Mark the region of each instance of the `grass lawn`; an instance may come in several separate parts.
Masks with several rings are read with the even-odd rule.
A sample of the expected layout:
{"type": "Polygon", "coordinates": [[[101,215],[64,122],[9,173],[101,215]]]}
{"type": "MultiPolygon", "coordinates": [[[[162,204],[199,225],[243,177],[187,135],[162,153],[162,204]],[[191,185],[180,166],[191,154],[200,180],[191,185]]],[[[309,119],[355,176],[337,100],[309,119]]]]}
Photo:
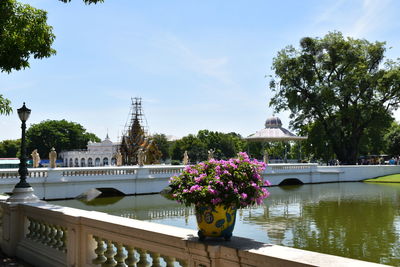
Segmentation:
{"type": "Polygon", "coordinates": [[[385,183],[400,183],[400,174],[392,174],[394,175],[389,175],[376,178],[364,180],[364,182],[368,182],[385,183]]]}

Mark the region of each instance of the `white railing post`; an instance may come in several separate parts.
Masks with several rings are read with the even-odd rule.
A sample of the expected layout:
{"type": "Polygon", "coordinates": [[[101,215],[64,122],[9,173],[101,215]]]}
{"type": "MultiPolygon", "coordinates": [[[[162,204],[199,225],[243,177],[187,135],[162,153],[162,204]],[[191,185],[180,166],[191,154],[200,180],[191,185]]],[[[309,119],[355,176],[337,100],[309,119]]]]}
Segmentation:
{"type": "Polygon", "coordinates": [[[24,234],[24,221],[22,216],[20,210],[19,204],[15,203],[4,202],[0,202],[0,204],[2,211],[2,216],[1,221],[2,219],[1,228],[2,226],[1,247],[2,251],[7,255],[12,257],[16,255],[16,252],[18,244],[22,238],[24,234]]]}

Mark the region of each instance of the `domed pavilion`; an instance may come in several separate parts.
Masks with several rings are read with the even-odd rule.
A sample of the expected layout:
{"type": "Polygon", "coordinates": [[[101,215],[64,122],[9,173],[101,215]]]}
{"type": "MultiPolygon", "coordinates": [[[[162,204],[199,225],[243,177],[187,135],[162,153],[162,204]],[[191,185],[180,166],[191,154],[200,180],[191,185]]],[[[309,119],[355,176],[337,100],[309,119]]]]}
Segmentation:
{"type": "MultiPolygon", "coordinates": [[[[255,133],[250,135],[245,139],[249,141],[262,142],[263,144],[263,151],[264,149],[264,142],[277,142],[284,141],[282,142],[297,141],[305,140],[308,138],[301,136],[297,136],[286,129],[282,127],[282,121],[277,117],[274,116],[267,119],[265,123],[265,128],[260,130],[255,133]]],[[[267,163],[268,161],[268,155],[267,151],[264,151],[264,162],[267,163]]],[[[284,162],[287,162],[287,149],[285,144],[285,149],[284,162]]]]}
{"type": "Polygon", "coordinates": [[[265,124],[265,128],[260,130],[255,133],[250,135],[245,139],[249,141],[271,142],[278,141],[293,141],[304,140],[308,137],[297,136],[286,129],[282,127],[282,121],[277,117],[271,117],[266,120],[265,124]]]}

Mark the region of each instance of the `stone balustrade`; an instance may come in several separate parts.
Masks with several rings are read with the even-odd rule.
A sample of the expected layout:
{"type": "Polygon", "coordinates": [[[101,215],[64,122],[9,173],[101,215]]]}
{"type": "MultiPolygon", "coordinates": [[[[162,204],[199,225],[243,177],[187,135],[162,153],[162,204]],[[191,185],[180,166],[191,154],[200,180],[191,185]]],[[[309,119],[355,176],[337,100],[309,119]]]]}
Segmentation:
{"type": "Polygon", "coordinates": [[[114,216],[98,212],[88,211],[51,205],[45,202],[20,204],[1,202],[2,216],[2,224],[1,249],[6,255],[16,256],[33,265],[43,267],[126,266],[191,266],[200,267],[223,266],[328,266],[382,266],[378,264],[280,246],[264,244],[247,238],[233,237],[231,242],[211,240],[199,242],[194,230],[180,228],[114,216]]]}
{"type": "MultiPolygon", "coordinates": [[[[158,193],[168,185],[168,179],[172,176],[180,173],[184,168],[184,166],[150,165],[140,166],[99,167],[47,168],[30,168],[27,181],[31,184],[35,191],[35,194],[41,199],[57,199],[74,198],[92,189],[113,188],[121,192],[126,195],[137,194],[141,194],[158,193]]],[[[319,166],[316,164],[268,164],[263,174],[263,178],[269,180],[272,185],[279,185],[285,180],[291,180],[296,179],[303,183],[345,182],[352,181],[357,181],[391,174],[400,173],[400,165],[364,165],[342,166],[319,166]]],[[[17,169],[0,169],[0,193],[4,193],[11,192],[18,181],[19,176],[17,169]]]]}

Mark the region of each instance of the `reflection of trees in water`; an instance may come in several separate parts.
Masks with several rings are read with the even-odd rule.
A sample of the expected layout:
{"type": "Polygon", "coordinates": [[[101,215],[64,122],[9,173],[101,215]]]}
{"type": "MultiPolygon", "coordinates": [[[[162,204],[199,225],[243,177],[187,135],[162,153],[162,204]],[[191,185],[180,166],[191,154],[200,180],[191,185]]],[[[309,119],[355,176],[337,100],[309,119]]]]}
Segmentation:
{"type": "Polygon", "coordinates": [[[321,202],[317,205],[303,205],[303,215],[312,219],[316,229],[310,229],[310,222],[306,223],[302,222],[293,226],[293,244],[295,247],[337,255],[361,259],[369,261],[377,261],[388,264],[400,264],[400,259],[394,259],[399,258],[400,254],[395,248],[399,246],[398,235],[395,231],[394,222],[395,217],[399,215],[396,205],[391,202],[382,202],[378,200],[376,202],[354,201],[342,201],[341,203],[330,201],[321,202]],[[388,255],[379,260],[379,254],[388,255]]]}
{"type": "Polygon", "coordinates": [[[242,219],[248,223],[255,224],[266,231],[271,243],[290,246],[303,249],[341,256],[400,266],[400,228],[399,191],[377,191],[375,196],[368,199],[360,199],[350,197],[342,198],[338,195],[335,200],[328,199],[323,201],[322,197],[317,201],[308,199],[304,199],[297,203],[287,200],[286,202],[281,199],[273,200],[268,200],[263,208],[256,211],[248,210],[242,214],[242,219]]]}

